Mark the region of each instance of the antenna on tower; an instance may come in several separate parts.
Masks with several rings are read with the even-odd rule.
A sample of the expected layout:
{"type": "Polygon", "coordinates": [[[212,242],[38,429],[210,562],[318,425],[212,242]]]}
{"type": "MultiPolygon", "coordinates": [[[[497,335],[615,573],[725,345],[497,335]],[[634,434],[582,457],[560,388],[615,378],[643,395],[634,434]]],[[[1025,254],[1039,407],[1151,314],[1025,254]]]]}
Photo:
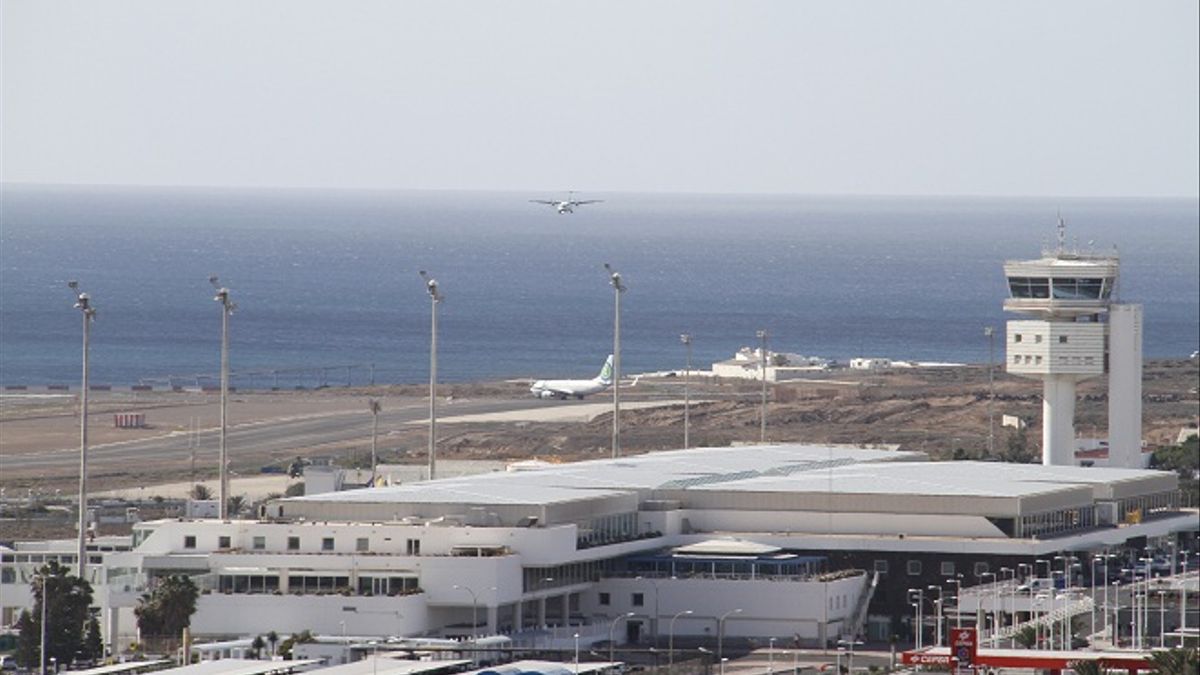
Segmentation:
{"type": "Polygon", "coordinates": [[[1061,210],[1057,212],[1057,236],[1058,252],[1062,253],[1064,249],[1065,237],[1065,230],[1066,228],[1065,221],[1061,214],[1061,210]]]}

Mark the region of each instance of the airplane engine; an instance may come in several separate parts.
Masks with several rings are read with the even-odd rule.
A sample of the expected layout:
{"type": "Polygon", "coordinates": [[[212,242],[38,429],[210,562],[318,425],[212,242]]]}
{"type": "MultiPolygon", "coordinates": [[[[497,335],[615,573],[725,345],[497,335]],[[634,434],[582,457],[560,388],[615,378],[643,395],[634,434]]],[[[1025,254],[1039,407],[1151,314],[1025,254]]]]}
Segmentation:
{"type": "Polygon", "coordinates": [[[541,391],[538,395],[539,398],[544,399],[553,399],[558,395],[554,392],[550,391],[541,391]]]}

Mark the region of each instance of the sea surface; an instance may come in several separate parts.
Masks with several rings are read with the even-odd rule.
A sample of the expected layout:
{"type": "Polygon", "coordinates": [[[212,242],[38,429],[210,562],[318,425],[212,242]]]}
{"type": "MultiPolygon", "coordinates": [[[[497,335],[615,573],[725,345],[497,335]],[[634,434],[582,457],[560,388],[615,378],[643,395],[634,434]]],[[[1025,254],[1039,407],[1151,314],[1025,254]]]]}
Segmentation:
{"type": "MultiPolygon", "coordinates": [[[[660,194],[585,194],[605,201],[563,216],[528,199],[557,197],[554,193],[407,192],[4,186],[0,190],[0,384],[39,386],[79,381],[81,320],[65,281],[77,278],[99,308],[91,339],[92,382],[117,386],[179,378],[212,377],[219,368],[220,310],[207,277],[218,273],[239,306],[231,321],[231,360],[234,371],[363,365],[349,374],[356,385],[365,382],[372,363],[377,382],[418,382],[428,378],[429,300],[417,270],[428,269],[441,283],[439,375],[445,382],[517,377],[592,377],[612,348],[613,293],[601,264],[609,262],[622,273],[629,290],[622,297],[623,371],[636,372],[682,367],[681,332],[693,334],[696,364],[727,358],[766,328],[772,349],[840,359],[856,356],[981,363],[989,357],[984,325],[1003,326],[1004,259],[1035,258],[1053,236],[1058,211],[1067,219],[1068,245],[1100,251],[1117,246],[1122,257],[1121,300],[1145,303],[1145,356],[1186,357],[1200,344],[1200,210],[1195,199],[890,198],[660,194]]],[[[317,386],[322,375],[283,374],[280,386],[317,386]]],[[[238,386],[270,386],[272,381],[241,376],[238,386]]],[[[334,370],[327,383],[345,382],[345,372],[334,370]]]]}

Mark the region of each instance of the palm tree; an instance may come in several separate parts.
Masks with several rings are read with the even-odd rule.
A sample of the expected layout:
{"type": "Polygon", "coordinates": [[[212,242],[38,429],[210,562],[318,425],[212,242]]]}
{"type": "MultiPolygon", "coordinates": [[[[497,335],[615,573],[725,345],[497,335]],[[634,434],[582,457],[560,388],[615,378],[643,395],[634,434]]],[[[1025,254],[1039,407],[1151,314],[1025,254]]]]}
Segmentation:
{"type": "Polygon", "coordinates": [[[210,488],[203,484],[198,484],[194,484],[189,494],[191,499],[199,501],[212,499],[212,493],[210,488]]]}
{"type": "Polygon", "coordinates": [[[251,647],[254,653],[254,659],[261,659],[261,651],[266,647],[266,643],[262,635],[257,635],[252,642],[251,647]]]}
{"type": "Polygon", "coordinates": [[[190,577],[183,575],[173,575],[165,578],[149,593],[142,595],[134,611],[142,636],[164,638],[171,644],[181,636],[182,630],[190,625],[190,620],[196,609],[199,590],[190,577]]]}
{"type": "Polygon", "coordinates": [[[235,495],[228,498],[228,513],[233,517],[237,517],[246,505],[246,499],[244,495],[235,495]]]}
{"type": "Polygon", "coordinates": [[[274,657],[276,653],[276,646],[279,641],[279,636],[276,631],[272,630],[267,634],[266,639],[270,646],[271,650],[271,656],[274,657]]]}
{"type": "Polygon", "coordinates": [[[1148,657],[1148,661],[1152,664],[1157,672],[1166,675],[1195,675],[1200,669],[1200,650],[1194,648],[1190,649],[1177,648],[1163,651],[1155,651],[1148,657]]]}

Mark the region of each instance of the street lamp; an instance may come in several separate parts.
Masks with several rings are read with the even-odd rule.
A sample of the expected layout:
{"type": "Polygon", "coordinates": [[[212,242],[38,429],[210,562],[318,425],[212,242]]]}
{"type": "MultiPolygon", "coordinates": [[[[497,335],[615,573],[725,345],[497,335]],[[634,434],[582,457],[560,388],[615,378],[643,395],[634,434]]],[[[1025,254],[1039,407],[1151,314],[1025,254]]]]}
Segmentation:
{"type": "Polygon", "coordinates": [[[910,602],[915,608],[915,648],[919,651],[922,647],[923,619],[922,615],[924,598],[924,590],[917,588],[909,588],[908,591],[910,602]],[[917,598],[915,602],[911,602],[914,593],[917,598]]]}
{"type": "Polygon", "coordinates": [[[760,341],[760,349],[761,385],[761,405],[760,428],[760,443],[766,444],[767,389],[767,331],[763,330],[756,331],[756,336],[760,341]]]}
{"type": "Polygon", "coordinates": [[[947,579],[947,583],[955,584],[956,588],[955,598],[956,620],[956,628],[961,629],[962,625],[961,597],[962,589],[962,573],[954,574],[954,577],[947,579]]]}
{"type": "Polygon", "coordinates": [[[943,610],[943,589],[941,585],[929,585],[928,590],[937,590],[937,597],[934,602],[937,613],[935,619],[935,629],[936,641],[935,646],[941,647],[943,634],[942,630],[943,610]]]}
{"type": "Polygon", "coordinates": [[[574,671],[575,675],[578,675],[579,670],[580,648],[580,636],[577,632],[573,634],[574,642],[574,671]]]}
{"type": "Polygon", "coordinates": [[[863,645],[863,641],[851,640],[839,640],[837,644],[841,647],[848,647],[847,672],[852,675],[853,671],[853,665],[854,645],[863,645]]]}
{"type": "Polygon", "coordinates": [[[604,267],[610,276],[610,284],[614,290],[613,358],[613,415],[611,453],[614,459],[620,456],[621,449],[620,442],[620,424],[619,420],[620,406],[620,399],[619,392],[621,371],[620,366],[621,361],[620,342],[620,304],[621,294],[628,289],[623,283],[621,275],[611,267],[610,263],[604,263],[604,267]]]}
{"type": "Polygon", "coordinates": [[[612,663],[615,663],[615,628],[618,622],[636,615],[632,611],[618,616],[610,624],[609,659],[610,667],[612,663]]]}
{"type": "Polygon", "coordinates": [[[428,466],[429,480],[433,480],[435,476],[436,462],[436,407],[437,359],[437,308],[444,298],[439,289],[438,282],[430,276],[422,269],[419,274],[426,284],[426,288],[431,300],[430,382],[429,389],[429,408],[430,414],[428,448],[428,466]]]}
{"type": "Polygon", "coordinates": [[[680,616],[693,614],[693,610],[683,610],[673,615],[669,625],[669,641],[668,656],[669,662],[668,673],[673,669],[674,651],[674,640],[675,622],[680,616]]]}
{"type": "Polygon", "coordinates": [[[774,645],[776,638],[771,636],[768,641],[768,652],[769,668],[768,675],[774,675],[774,668],[773,664],[774,660],[774,645]]]}
{"type": "Polygon", "coordinates": [[[47,582],[47,577],[44,573],[39,575],[41,583],[41,605],[39,667],[40,675],[46,675],[47,622],[47,608],[49,596],[49,588],[47,582]]]}
{"type": "Polygon", "coordinates": [[[995,445],[994,402],[995,398],[994,383],[994,361],[995,329],[991,326],[984,327],[984,335],[988,338],[989,342],[988,379],[989,390],[988,409],[989,427],[987,449],[990,458],[994,453],[995,445]]]}
{"type": "Polygon", "coordinates": [[[680,336],[681,343],[685,346],[686,353],[684,387],[684,442],[683,446],[685,450],[690,447],[690,376],[692,357],[692,339],[691,335],[685,333],[680,336]]]}
{"type": "Polygon", "coordinates": [[[219,519],[224,520],[228,519],[229,488],[227,442],[227,410],[229,379],[229,318],[238,306],[232,302],[229,289],[220,285],[218,276],[212,275],[209,279],[210,284],[216,289],[215,301],[222,305],[220,375],[220,394],[219,413],[220,423],[219,446],[219,519]]]}
{"type": "Polygon", "coordinates": [[[472,627],[471,635],[473,641],[477,638],[477,612],[478,604],[477,595],[473,589],[466,585],[457,585],[457,584],[452,587],[455,590],[464,590],[468,592],[472,598],[472,627]]]}
{"type": "MultiPolygon", "coordinates": [[[[1015,603],[1016,571],[1008,567],[1000,567],[1001,581],[1009,581],[1009,594],[1008,613],[1012,616],[1010,625],[1015,625],[1015,603]],[[1005,578],[1006,572],[1009,577],[1005,578]]],[[[998,622],[1000,627],[1003,627],[1005,615],[1005,604],[1003,600],[1003,588],[998,585],[997,594],[1000,606],[999,618],[998,622]]]]}
{"type": "Polygon", "coordinates": [[[717,657],[720,661],[723,653],[724,624],[728,617],[735,614],[739,614],[744,611],[740,608],[731,610],[721,615],[718,619],[718,646],[717,657]]]}
{"type": "Polygon", "coordinates": [[[78,551],[77,574],[82,579],[86,579],[85,570],[87,563],[86,539],[87,519],[87,477],[89,376],[90,324],[95,319],[96,308],[92,305],[88,294],[78,290],[78,282],[73,280],[68,282],[68,287],[76,293],[75,308],[80,310],[82,315],[82,367],[80,405],[80,466],[79,489],[78,540],[78,551]]]}
{"type": "Polygon", "coordinates": [[[377,466],[377,443],[378,417],[381,410],[381,403],[379,399],[368,399],[368,409],[372,416],[371,462],[371,487],[375,486],[377,466]]]}
{"type": "MultiPolygon", "coordinates": [[[[658,645],[659,629],[658,625],[660,612],[659,595],[659,582],[649,578],[637,576],[634,581],[644,581],[651,584],[654,591],[655,598],[654,611],[654,615],[651,622],[651,629],[653,640],[653,644],[658,645]]],[[[673,579],[676,577],[670,577],[673,579]]]]}

